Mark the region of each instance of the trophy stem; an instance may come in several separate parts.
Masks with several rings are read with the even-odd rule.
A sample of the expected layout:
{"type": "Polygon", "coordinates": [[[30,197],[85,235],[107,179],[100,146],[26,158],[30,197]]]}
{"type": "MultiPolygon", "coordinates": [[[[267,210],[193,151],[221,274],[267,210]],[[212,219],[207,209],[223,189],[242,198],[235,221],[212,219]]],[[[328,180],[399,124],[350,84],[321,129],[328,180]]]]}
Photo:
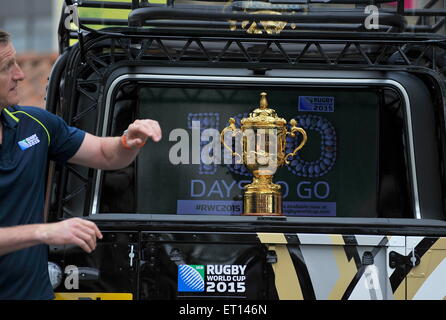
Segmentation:
{"type": "Polygon", "coordinates": [[[253,215],[260,216],[267,215],[282,216],[282,195],[280,189],[281,189],[280,185],[274,184],[272,181],[273,175],[258,175],[254,174],[253,182],[245,187],[244,200],[244,206],[243,215],[253,215]]]}

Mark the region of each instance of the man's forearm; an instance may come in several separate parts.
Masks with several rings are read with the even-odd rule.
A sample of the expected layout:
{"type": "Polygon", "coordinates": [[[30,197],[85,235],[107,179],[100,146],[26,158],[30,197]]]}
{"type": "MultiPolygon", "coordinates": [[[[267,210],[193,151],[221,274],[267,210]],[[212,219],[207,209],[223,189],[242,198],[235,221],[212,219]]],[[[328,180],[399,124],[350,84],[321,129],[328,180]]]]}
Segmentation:
{"type": "Polygon", "coordinates": [[[110,170],[114,170],[126,167],[134,161],[139,152],[139,149],[128,149],[124,147],[121,141],[121,137],[109,137],[105,138],[101,138],[101,148],[104,159],[106,159],[105,164],[106,162],[105,168],[102,164],[103,169],[110,170]]]}
{"type": "Polygon", "coordinates": [[[11,252],[40,244],[55,245],[66,245],[71,244],[79,246],[85,251],[89,253],[95,249],[97,238],[102,239],[103,237],[99,229],[93,222],[79,218],[71,218],[69,219],[52,223],[34,224],[0,228],[0,256],[4,255],[11,252]]]}
{"type": "Polygon", "coordinates": [[[92,168],[106,170],[114,170],[126,167],[135,159],[139,151],[138,149],[132,150],[127,149],[122,145],[120,137],[97,137],[87,133],[85,139],[77,153],[68,162],[92,168]]]}
{"type": "Polygon", "coordinates": [[[99,137],[86,133],[84,140],[76,153],[68,162],[96,169],[110,170],[114,170],[126,167],[133,161],[134,161],[140,150],[149,138],[155,142],[161,141],[162,135],[158,122],[148,119],[136,120],[128,127],[123,136],[117,137],[99,137]]]}
{"type": "Polygon", "coordinates": [[[29,225],[24,225],[9,227],[0,228],[0,256],[4,255],[11,252],[33,246],[42,243],[39,235],[40,225],[38,224],[33,224],[29,225]]]}

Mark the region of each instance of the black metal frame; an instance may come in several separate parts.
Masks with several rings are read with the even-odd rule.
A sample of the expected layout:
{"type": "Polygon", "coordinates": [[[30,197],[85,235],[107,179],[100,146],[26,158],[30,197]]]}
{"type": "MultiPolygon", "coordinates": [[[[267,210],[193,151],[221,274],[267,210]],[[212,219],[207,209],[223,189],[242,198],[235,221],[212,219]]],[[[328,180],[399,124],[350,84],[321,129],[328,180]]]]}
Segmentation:
{"type": "Polygon", "coordinates": [[[224,35],[188,34],[182,31],[173,36],[167,32],[159,32],[152,34],[130,33],[125,29],[109,29],[111,34],[104,33],[88,36],[82,45],[85,63],[95,70],[93,61],[103,66],[111,65],[106,59],[115,62],[125,57],[129,62],[138,63],[175,64],[179,66],[200,66],[262,68],[327,68],[332,69],[341,68],[401,70],[407,68],[427,68],[441,74],[443,63],[442,58],[446,48],[443,37],[414,35],[396,39],[390,34],[376,34],[365,39],[353,35],[349,38],[334,36],[330,39],[319,37],[315,34],[306,34],[298,39],[272,36],[248,36],[235,32],[231,38],[224,35]],[[102,46],[110,47],[110,52],[101,56],[102,46]]]}

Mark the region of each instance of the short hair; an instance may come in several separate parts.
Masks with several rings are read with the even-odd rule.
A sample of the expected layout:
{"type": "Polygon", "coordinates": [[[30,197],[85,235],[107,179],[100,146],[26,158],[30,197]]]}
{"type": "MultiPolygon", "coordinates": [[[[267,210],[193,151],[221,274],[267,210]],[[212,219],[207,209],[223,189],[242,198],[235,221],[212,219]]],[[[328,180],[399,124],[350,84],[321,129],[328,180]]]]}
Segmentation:
{"type": "Polygon", "coordinates": [[[7,32],[1,29],[0,30],[0,44],[4,45],[9,43],[11,38],[11,35],[7,32]]]}

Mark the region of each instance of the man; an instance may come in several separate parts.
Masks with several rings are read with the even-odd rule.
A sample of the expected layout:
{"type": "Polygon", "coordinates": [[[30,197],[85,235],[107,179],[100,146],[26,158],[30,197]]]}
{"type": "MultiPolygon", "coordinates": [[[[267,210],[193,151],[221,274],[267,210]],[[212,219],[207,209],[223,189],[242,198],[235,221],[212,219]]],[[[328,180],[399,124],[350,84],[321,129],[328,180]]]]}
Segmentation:
{"type": "Polygon", "coordinates": [[[102,234],[93,222],[78,218],[74,218],[54,223],[43,223],[45,169],[48,160],[71,163],[106,170],[126,167],[133,161],[148,138],[158,142],[161,138],[161,130],[157,122],[149,119],[137,120],[130,125],[122,137],[97,137],[67,125],[62,119],[40,108],[18,106],[18,83],[24,79],[24,75],[16,60],[16,53],[8,33],[0,30],[0,258],[0,299],[53,299],[53,293],[48,274],[47,259],[47,245],[77,245],[89,253],[95,250],[97,238],[102,239],[102,234]]]}

